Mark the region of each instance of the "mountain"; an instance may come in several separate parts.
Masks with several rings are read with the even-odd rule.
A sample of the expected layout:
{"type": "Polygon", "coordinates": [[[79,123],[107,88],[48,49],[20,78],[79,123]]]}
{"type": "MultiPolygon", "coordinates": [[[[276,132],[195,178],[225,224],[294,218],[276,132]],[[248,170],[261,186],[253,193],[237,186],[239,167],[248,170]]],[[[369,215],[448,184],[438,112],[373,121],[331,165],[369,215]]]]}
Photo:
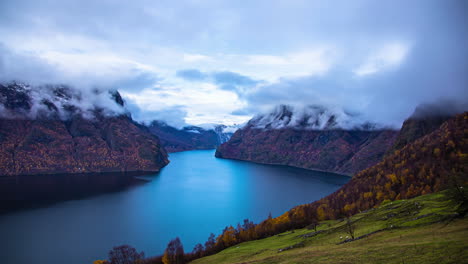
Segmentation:
{"type": "Polygon", "coordinates": [[[348,183],[334,193],[322,199],[311,204],[296,207],[290,211],[288,215],[313,215],[321,220],[326,219],[335,219],[341,215],[346,214],[351,215],[371,208],[380,204],[386,200],[393,200],[406,199],[450,188],[455,185],[459,186],[468,185],[468,112],[454,116],[432,132],[420,138],[387,156],[380,162],[374,166],[364,170],[355,175],[348,183]]]}
{"type": "Polygon", "coordinates": [[[276,108],[273,112],[258,116],[249,121],[245,127],[236,131],[229,141],[219,146],[216,152],[216,157],[251,161],[259,163],[285,165],[310,169],[326,171],[350,175],[378,163],[389,148],[394,144],[398,131],[378,127],[370,123],[362,122],[356,117],[346,113],[317,106],[312,106],[302,109],[282,105],[276,108]]]}
{"type": "Polygon", "coordinates": [[[452,111],[447,111],[447,109],[442,109],[435,105],[427,104],[425,105],[421,105],[417,107],[412,115],[408,119],[404,121],[403,125],[393,147],[389,150],[389,154],[390,153],[396,150],[400,149],[406,145],[425,135],[429,134],[435,130],[440,127],[440,125],[452,117],[457,113],[461,113],[463,111],[456,109],[452,111]]]}
{"type": "Polygon", "coordinates": [[[18,83],[0,84],[0,176],[77,173],[129,172],[146,171],[157,172],[168,163],[167,154],[157,138],[145,128],[137,124],[126,114],[123,107],[124,103],[118,91],[98,90],[91,90],[86,93],[68,86],[61,85],[31,86],[18,83]]]}
{"type": "Polygon", "coordinates": [[[168,152],[175,152],[200,149],[214,149],[229,139],[232,134],[232,128],[224,125],[212,125],[200,127],[201,126],[187,126],[180,129],[173,127],[162,121],[153,121],[148,127],[149,131],[155,135],[158,136],[162,144],[168,152]]]}

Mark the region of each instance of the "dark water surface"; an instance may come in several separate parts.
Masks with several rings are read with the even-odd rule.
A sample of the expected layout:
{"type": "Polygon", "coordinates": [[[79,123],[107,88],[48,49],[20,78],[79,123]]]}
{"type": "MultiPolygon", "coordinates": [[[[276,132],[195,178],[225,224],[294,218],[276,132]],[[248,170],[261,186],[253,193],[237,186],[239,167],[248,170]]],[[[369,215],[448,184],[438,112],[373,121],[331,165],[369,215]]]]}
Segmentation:
{"type": "Polygon", "coordinates": [[[90,264],[97,259],[105,259],[109,250],[116,245],[129,244],[151,256],[162,253],[170,239],[180,237],[186,251],[191,251],[196,243],[204,243],[211,232],[219,234],[226,225],[234,225],[246,218],[258,222],[266,218],[270,212],[276,217],[296,205],[311,202],[333,192],[350,179],[346,176],[277,166],[262,165],[239,161],[219,159],[214,157],[214,150],[174,153],[170,155],[171,163],[158,174],[144,177],[152,181],[120,191],[94,196],[85,199],[60,202],[46,207],[19,211],[0,216],[0,264],[53,264],[57,263],[78,264],[90,264]]]}

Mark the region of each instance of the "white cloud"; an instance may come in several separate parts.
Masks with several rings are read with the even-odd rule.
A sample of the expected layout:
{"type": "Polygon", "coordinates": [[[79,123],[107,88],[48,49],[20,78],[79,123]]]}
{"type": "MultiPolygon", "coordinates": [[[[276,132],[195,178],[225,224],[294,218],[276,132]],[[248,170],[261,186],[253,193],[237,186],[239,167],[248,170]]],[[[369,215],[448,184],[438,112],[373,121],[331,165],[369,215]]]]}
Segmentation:
{"type": "Polygon", "coordinates": [[[0,69],[6,74],[0,78],[15,76],[41,82],[62,81],[117,86],[144,111],[176,107],[188,122],[199,123],[219,121],[224,123],[247,118],[258,109],[282,102],[291,102],[336,104],[374,113],[384,119],[391,117],[399,122],[422,100],[433,100],[442,94],[461,99],[466,94],[467,28],[463,23],[466,17],[466,6],[458,1],[417,0],[411,1],[398,0],[386,2],[368,0],[356,1],[255,1],[247,5],[241,1],[158,1],[136,0],[131,3],[124,1],[102,1],[82,0],[79,4],[68,1],[50,0],[43,3],[30,0],[16,0],[0,2],[0,33],[4,45],[25,56],[33,64],[7,58],[0,62],[0,69]],[[205,73],[230,72],[256,80],[259,84],[232,92],[202,81],[196,84],[176,78],[176,72],[185,69],[194,69],[205,73]],[[398,100],[393,100],[391,109],[384,104],[398,96],[398,100]],[[37,58],[45,63],[45,67],[38,67],[37,58]],[[392,73],[391,79],[381,78],[392,73]]]}
{"type": "Polygon", "coordinates": [[[377,73],[377,72],[395,67],[401,64],[404,60],[408,53],[410,49],[409,45],[397,42],[395,43],[390,43],[378,48],[377,50],[371,53],[362,65],[361,65],[354,71],[356,75],[361,76],[377,73]]]}
{"type": "Polygon", "coordinates": [[[81,53],[68,53],[53,51],[48,51],[40,54],[41,57],[52,63],[58,65],[59,68],[67,74],[74,76],[86,75],[109,76],[124,74],[132,69],[138,69],[156,72],[157,70],[155,66],[146,65],[123,57],[116,54],[111,53],[91,52],[83,54],[81,53]]]}
{"type": "MultiPolygon", "coordinates": [[[[186,112],[185,122],[191,124],[214,123],[219,123],[232,124],[245,122],[250,116],[234,116],[230,114],[234,110],[245,107],[245,103],[241,101],[235,93],[230,91],[219,90],[215,85],[207,83],[189,83],[182,81],[172,80],[174,86],[164,85],[159,89],[146,89],[137,93],[123,92],[123,97],[128,98],[142,109],[149,111],[161,111],[176,105],[183,106],[186,112]]],[[[143,121],[150,121],[148,120],[140,120],[143,121]]]]}

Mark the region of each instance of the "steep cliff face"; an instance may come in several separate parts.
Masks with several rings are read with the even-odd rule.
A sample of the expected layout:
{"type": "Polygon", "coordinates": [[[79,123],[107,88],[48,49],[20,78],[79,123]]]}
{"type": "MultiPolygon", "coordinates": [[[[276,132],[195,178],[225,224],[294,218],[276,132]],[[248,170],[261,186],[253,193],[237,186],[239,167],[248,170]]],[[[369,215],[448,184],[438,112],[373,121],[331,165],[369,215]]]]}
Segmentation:
{"type": "Polygon", "coordinates": [[[350,175],[375,164],[380,161],[384,154],[393,144],[399,132],[387,129],[370,130],[371,124],[357,124],[352,126],[349,117],[336,115],[320,107],[312,107],[313,114],[302,113],[297,117],[297,113],[290,107],[281,106],[268,115],[254,118],[243,128],[234,133],[230,140],[217,149],[216,157],[243,160],[269,164],[278,164],[345,174],[350,175]],[[341,128],[344,121],[348,129],[341,128]]]}
{"type": "Polygon", "coordinates": [[[102,92],[94,91],[96,98],[86,98],[77,91],[65,86],[30,87],[22,84],[13,83],[6,85],[0,85],[0,176],[47,174],[80,173],[121,172],[144,171],[158,171],[168,163],[167,154],[157,138],[146,129],[134,123],[121,107],[124,103],[118,92],[102,92]],[[105,104],[113,104],[106,108],[102,105],[91,104],[85,100],[95,100],[100,97],[106,98],[105,104]],[[112,109],[121,109],[117,113],[112,109]]]}
{"type": "Polygon", "coordinates": [[[175,152],[191,150],[210,149],[214,149],[229,139],[232,134],[229,130],[225,131],[227,127],[223,125],[215,125],[209,128],[204,128],[196,126],[187,126],[181,129],[170,126],[163,122],[155,121],[148,126],[150,132],[159,137],[164,148],[169,152],[175,152]]]}

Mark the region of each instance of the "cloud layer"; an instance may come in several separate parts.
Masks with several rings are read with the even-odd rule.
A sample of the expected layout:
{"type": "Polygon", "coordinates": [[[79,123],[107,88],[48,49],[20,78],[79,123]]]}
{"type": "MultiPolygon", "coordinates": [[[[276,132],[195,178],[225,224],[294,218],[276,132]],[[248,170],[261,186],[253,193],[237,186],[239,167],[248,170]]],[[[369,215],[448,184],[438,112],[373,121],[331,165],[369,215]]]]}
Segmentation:
{"type": "Polygon", "coordinates": [[[286,0],[245,2],[208,0],[164,1],[137,0],[133,1],[58,1],[7,0],[0,3],[0,81],[15,79],[36,83],[71,83],[77,87],[111,87],[120,89],[126,100],[132,104],[134,116],[143,121],[155,119],[179,120],[173,123],[242,123],[254,115],[280,104],[300,106],[321,104],[331,108],[353,113],[358,112],[369,121],[398,126],[421,103],[451,100],[463,105],[468,101],[468,26],[468,2],[461,0],[374,1],[370,0],[346,1],[338,0],[322,1],[286,0]]]}

